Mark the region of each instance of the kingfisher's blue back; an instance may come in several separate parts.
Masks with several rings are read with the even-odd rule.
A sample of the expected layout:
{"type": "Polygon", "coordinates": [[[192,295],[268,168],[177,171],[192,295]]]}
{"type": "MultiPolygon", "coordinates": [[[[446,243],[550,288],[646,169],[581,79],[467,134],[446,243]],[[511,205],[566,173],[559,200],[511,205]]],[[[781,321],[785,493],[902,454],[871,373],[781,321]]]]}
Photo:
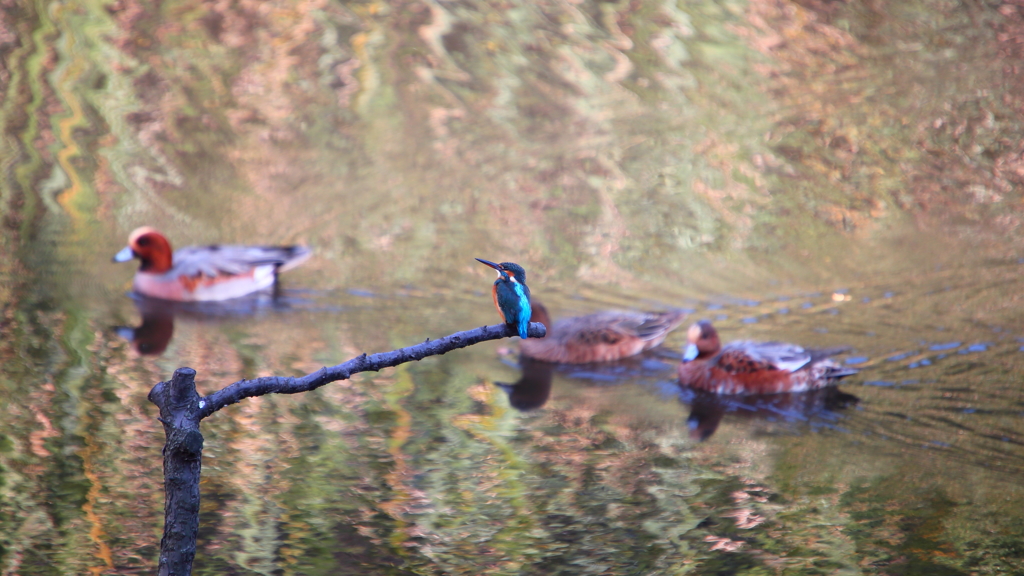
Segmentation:
{"type": "Polygon", "coordinates": [[[531,315],[530,296],[530,291],[526,283],[526,270],[521,266],[512,262],[503,262],[499,264],[478,258],[476,259],[482,263],[498,271],[498,277],[493,284],[492,293],[494,303],[505,323],[514,326],[521,338],[526,339],[531,315]]]}
{"type": "Polygon", "coordinates": [[[494,283],[492,292],[496,306],[503,317],[505,323],[515,326],[521,338],[527,338],[527,334],[531,313],[529,288],[524,284],[511,279],[499,277],[494,283]]]}

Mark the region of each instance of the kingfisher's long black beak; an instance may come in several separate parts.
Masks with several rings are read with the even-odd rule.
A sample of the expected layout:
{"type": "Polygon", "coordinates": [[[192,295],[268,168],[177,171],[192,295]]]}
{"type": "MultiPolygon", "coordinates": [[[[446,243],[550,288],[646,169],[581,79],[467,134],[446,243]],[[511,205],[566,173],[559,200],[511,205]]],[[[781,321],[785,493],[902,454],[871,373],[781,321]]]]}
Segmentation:
{"type": "Polygon", "coordinates": [[[500,272],[504,270],[502,268],[500,265],[490,261],[478,258],[476,260],[500,272]]]}

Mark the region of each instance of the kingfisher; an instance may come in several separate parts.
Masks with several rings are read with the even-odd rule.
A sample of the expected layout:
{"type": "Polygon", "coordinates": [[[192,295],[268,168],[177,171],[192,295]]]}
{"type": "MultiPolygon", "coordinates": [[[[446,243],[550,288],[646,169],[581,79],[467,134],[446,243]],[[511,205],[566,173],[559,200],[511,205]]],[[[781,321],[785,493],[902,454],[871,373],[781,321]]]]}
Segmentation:
{"type": "Polygon", "coordinates": [[[503,262],[499,264],[483,259],[475,258],[480,262],[496,270],[499,275],[493,285],[492,294],[495,305],[505,323],[514,327],[522,339],[526,339],[531,316],[530,291],[526,283],[526,271],[522,266],[511,262],[503,262]]]}

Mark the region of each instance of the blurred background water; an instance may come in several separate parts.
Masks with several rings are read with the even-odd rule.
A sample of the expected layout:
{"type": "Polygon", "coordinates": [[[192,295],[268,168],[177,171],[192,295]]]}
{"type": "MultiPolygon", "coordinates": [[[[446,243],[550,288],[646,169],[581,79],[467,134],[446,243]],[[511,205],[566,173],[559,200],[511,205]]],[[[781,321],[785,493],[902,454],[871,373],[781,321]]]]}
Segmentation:
{"type": "Polygon", "coordinates": [[[0,515],[0,574],[127,574],[153,570],[162,523],[161,428],[145,394],[180,365],[194,367],[201,394],[248,376],[291,375],[497,321],[488,292],[494,274],[472,258],[523,263],[533,292],[558,317],[612,308],[664,310],[678,306],[715,322],[724,339],[779,339],[811,346],[851,346],[839,360],[862,371],[828,394],[721,403],[683,391],[674,382],[675,358],[686,331],[670,334],[663,352],[606,367],[519,367],[515,341],[489,343],[294,396],[249,399],[207,419],[197,574],[1024,574],[1024,324],[1020,306],[1024,167],[1024,9],[1014,2],[618,1],[86,1],[0,0],[0,515]],[[220,307],[153,308],[129,296],[133,267],[109,262],[133,228],[145,224],[161,228],[174,245],[303,243],[316,250],[310,262],[284,276],[280,299],[245,299],[220,307]]]}

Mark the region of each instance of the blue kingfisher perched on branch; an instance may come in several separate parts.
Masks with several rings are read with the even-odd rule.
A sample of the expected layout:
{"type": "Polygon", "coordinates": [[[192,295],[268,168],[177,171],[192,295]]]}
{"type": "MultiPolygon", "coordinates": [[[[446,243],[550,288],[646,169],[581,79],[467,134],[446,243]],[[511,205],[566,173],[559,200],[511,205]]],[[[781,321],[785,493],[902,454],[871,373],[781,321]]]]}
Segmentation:
{"type": "Polygon", "coordinates": [[[478,261],[496,270],[499,276],[493,283],[492,294],[495,305],[505,323],[514,327],[521,338],[526,339],[531,316],[530,291],[526,283],[526,270],[521,266],[511,262],[503,262],[499,264],[478,258],[478,261]]]}

